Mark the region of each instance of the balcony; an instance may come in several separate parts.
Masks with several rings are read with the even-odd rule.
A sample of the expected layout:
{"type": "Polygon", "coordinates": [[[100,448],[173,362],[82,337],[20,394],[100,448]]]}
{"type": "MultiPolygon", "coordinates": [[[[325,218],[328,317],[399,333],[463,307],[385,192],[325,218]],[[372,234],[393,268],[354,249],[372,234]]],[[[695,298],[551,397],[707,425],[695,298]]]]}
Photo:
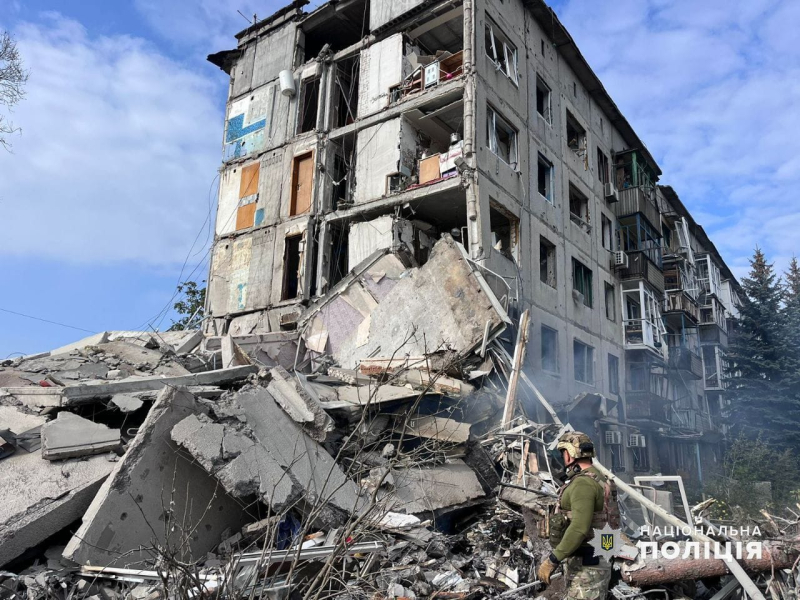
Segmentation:
{"type": "Polygon", "coordinates": [[[647,281],[650,285],[661,293],[664,293],[664,274],[653,261],[649,259],[645,251],[633,251],[628,253],[629,267],[618,269],[618,274],[621,280],[626,280],[641,279],[647,281]]]}
{"type": "Polygon", "coordinates": [[[628,420],[649,421],[659,424],[667,425],[669,421],[667,417],[667,409],[668,403],[666,399],[650,391],[635,391],[628,390],[626,393],[626,414],[628,420]]]}
{"type": "Polygon", "coordinates": [[[687,347],[683,346],[670,346],[668,350],[668,361],[669,367],[681,371],[685,375],[694,379],[703,379],[703,365],[701,357],[687,347]]]}
{"type": "Polygon", "coordinates": [[[665,316],[672,313],[681,313],[690,319],[693,323],[697,323],[700,317],[699,313],[699,309],[695,301],[682,290],[671,290],[665,292],[664,309],[665,316]]]}
{"type": "Polygon", "coordinates": [[[676,428],[687,432],[700,433],[708,431],[714,431],[715,427],[708,413],[703,412],[693,409],[675,409],[672,414],[672,425],[676,428]]]}
{"type": "Polygon", "coordinates": [[[640,186],[619,189],[618,192],[619,201],[612,205],[612,209],[617,217],[621,218],[633,215],[640,212],[650,224],[658,230],[660,230],[660,213],[655,203],[650,198],[652,188],[640,186]]]}
{"type": "Polygon", "coordinates": [[[700,343],[704,345],[720,345],[727,348],[728,342],[728,334],[726,330],[722,328],[716,323],[712,321],[713,322],[700,322],[699,335],[700,343]]]}

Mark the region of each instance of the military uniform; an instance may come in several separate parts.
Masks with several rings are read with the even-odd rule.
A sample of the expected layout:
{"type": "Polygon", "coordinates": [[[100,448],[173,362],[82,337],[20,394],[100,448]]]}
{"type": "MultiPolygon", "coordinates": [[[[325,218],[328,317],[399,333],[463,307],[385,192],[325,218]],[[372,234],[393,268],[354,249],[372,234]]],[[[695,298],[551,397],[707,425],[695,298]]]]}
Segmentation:
{"type": "MultiPolygon", "coordinates": [[[[607,561],[594,556],[593,548],[587,543],[594,535],[594,529],[601,529],[608,520],[608,510],[605,478],[594,466],[578,470],[561,491],[554,516],[551,520],[551,544],[555,547],[552,553],[540,570],[540,579],[548,584],[550,574],[558,564],[563,564],[567,581],[566,600],[603,600],[607,595],[611,573],[611,566],[607,561]]],[[[559,450],[565,449],[574,459],[594,457],[594,447],[589,437],[579,432],[570,432],[563,435],[557,446],[559,450]]]]}

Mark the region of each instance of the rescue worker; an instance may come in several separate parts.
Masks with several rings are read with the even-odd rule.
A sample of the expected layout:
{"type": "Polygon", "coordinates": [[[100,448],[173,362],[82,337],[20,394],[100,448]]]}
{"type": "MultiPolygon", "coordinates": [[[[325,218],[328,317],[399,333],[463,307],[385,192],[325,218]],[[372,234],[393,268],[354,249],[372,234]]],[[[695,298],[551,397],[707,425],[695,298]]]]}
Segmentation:
{"type": "Polygon", "coordinates": [[[587,543],[594,535],[594,529],[602,529],[609,518],[609,505],[604,476],[591,464],[595,453],[593,442],[586,434],[579,432],[567,432],[559,438],[557,449],[563,459],[567,480],[559,495],[554,514],[550,521],[550,541],[554,549],[538,570],[539,581],[549,585],[552,572],[563,563],[567,584],[565,599],[604,599],[607,593],[612,570],[608,562],[594,556],[594,549],[587,543]]]}

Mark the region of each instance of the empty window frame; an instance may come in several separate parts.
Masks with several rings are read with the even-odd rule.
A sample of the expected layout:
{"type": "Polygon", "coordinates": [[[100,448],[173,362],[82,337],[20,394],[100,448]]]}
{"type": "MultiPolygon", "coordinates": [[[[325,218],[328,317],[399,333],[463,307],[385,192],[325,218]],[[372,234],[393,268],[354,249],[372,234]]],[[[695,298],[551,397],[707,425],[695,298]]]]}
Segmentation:
{"type": "Polygon", "coordinates": [[[584,156],[586,151],[586,131],[569,110],[566,110],[566,133],[568,146],[572,151],[581,156],[584,156]]]}
{"type": "Polygon", "coordinates": [[[574,338],[573,343],[574,373],[574,380],[591,385],[594,385],[594,348],[574,338]]]}
{"type": "Polygon", "coordinates": [[[615,355],[608,353],[608,367],[609,389],[609,393],[618,395],[620,394],[619,379],[619,358],[615,355]]]}
{"type": "Polygon", "coordinates": [[[303,81],[300,95],[300,99],[296,133],[299,134],[310,131],[316,128],[318,111],[319,97],[319,88],[320,78],[316,78],[303,81]]]}
{"type": "Polygon", "coordinates": [[[335,71],[334,90],[333,128],[340,127],[353,123],[357,116],[359,73],[358,57],[354,57],[337,63],[335,71]]]}
{"type": "Polygon", "coordinates": [[[540,281],[554,288],[556,287],[557,280],[556,267],[556,247],[548,240],[540,235],[540,281]]]}
{"type": "Polygon", "coordinates": [[[494,153],[502,160],[515,169],[518,163],[517,144],[517,131],[490,106],[487,109],[487,124],[489,148],[494,153]]]}
{"type": "Polygon", "coordinates": [[[545,372],[558,373],[558,332],[554,329],[542,324],[541,329],[541,367],[545,372]]]}
{"type": "Polygon", "coordinates": [[[283,276],[282,293],[281,300],[287,300],[297,298],[300,292],[301,242],[302,244],[302,234],[286,236],[283,260],[283,276]]]}
{"type": "Polygon", "coordinates": [[[582,263],[573,257],[572,259],[573,290],[582,294],[582,301],[585,306],[592,308],[593,302],[592,271],[582,263]]]}
{"type": "Polygon", "coordinates": [[[610,182],[610,164],[608,156],[597,146],[597,161],[598,177],[603,184],[610,182]]]}
{"type": "Polygon", "coordinates": [[[615,286],[607,282],[604,282],[605,311],[607,319],[611,321],[616,321],[616,301],[615,286]]]}
{"type": "Polygon", "coordinates": [[[486,35],[485,43],[487,56],[494,62],[497,69],[502,72],[515,83],[517,83],[517,49],[499,29],[495,23],[487,19],[485,35],[486,35]]]}
{"type": "Polygon", "coordinates": [[[641,472],[650,472],[649,450],[647,447],[634,448],[631,450],[633,458],[633,465],[634,471],[641,472]]]}
{"type": "Polygon", "coordinates": [[[613,235],[612,222],[605,214],[601,214],[601,237],[602,247],[609,251],[613,251],[613,235]]]}
{"type": "Polygon", "coordinates": [[[570,216],[571,220],[582,227],[585,232],[589,233],[589,227],[590,219],[588,198],[572,185],[569,185],[569,200],[570,216]]]}
{"type": "Polygon", "coordinates": [[[501,207],[490,200],[490,227],[492,235],[492,242],[494,249],[498,251],[506,257],[512,260],[516,260],[518,248],[519,232],[519,219],[501,207]]]}
{"type": "Polygon", "coordinates": [[[537,185],[539,194],[552,204],[554,203],[553,183],[554,179],[553,174],[553,164],[545,158],[540,152],[538,158],[537,185]]]}
{"type": "Polygon", "coordinates": [[[552,95],[550,87],[547,85],[541,77],[537,75],[536,80],[536,109],[539,116],[545,120],[548,124],[552,124],[552,95]]]}

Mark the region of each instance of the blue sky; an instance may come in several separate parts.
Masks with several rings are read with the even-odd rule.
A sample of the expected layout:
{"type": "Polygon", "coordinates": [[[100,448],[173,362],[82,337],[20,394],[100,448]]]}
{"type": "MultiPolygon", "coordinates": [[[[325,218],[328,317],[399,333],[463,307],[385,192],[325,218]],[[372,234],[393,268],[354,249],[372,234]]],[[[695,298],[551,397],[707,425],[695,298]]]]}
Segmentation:
{"type": "MultiPolygon", "coordinates": [[[[31,74],[27,98],[10,116],[22,129],[11,155],[0,151],[0,263],[3,267],[0,307],[92,331],[168,326],[175,285],[182,279],[206,277],[227,85],[225,74],[205,61],[207,53],[235,46],[233,35],[247,24],[240,14],[268,16],[284,2],[253,0],[1,0],[0,28],[13,32],[31,74]]],[[[614,0],[560,0],[554,6],[601,80],[663,168],[662,183],[672,185],[709,233],[736,274],[743,275],[756,243],[782,268],[800,245],[800,135],[800,48],[795,39],[800,23],[800,3],[789,0],[614,0]]],[[[84,332],[0,311],[0,357],[49,349],[83,336],[84,332]]]]}

